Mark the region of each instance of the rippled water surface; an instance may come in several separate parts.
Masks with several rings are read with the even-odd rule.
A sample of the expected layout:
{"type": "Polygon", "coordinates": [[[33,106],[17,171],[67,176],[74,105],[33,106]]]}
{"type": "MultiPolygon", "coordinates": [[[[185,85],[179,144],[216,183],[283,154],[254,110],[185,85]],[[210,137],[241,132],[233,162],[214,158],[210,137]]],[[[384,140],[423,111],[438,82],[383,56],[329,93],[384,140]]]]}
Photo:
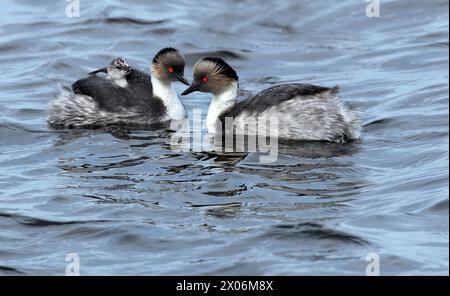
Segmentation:
{"type": "MultiPolygon", "coordinates": [[[[66,1],[2,0],[0,25],[0,274],[64,275],[67,253],[78,253],[81,261],[81,274],[199,274],[242,275],[365,274],[367,253],[377,253],[381,260],[381,274],[448,274],[449,250],[448,148],[449,142],[449,84],[448,1],[381,1],[381,18],[367,18],[365,1],[227,1],[226,5],[211,1],[165,1],[81,1],[80,18],[68,18],[65,14],[66,1]],[[242,89],[253,92],[284,82],[304,82],[329,86],[340,85],[342,99],[363,110],[363,140],[345,145],[318,143],[282,144],[276,164],[259,164],[257,154],[217,154],[202,152],[174,152],[170,149],[168,132],[164,130],[53,130],[46,125],[47,102],[55,93],[58,84],[69,84],[120,55],[127,57],[133,65],[148,71],[150,60],[159,48],[172,45],[184,51],[188,63],[187,76],[196,60],[207,55],[221,55],[238,70],[242,89]]],[[[209,101],[208,94],[197,93],[182,99],[188,110],[199,105],[206,114],[209,101]]],[[[177,92],[183,90],[183,85],[176,85],[177,92]]]]}

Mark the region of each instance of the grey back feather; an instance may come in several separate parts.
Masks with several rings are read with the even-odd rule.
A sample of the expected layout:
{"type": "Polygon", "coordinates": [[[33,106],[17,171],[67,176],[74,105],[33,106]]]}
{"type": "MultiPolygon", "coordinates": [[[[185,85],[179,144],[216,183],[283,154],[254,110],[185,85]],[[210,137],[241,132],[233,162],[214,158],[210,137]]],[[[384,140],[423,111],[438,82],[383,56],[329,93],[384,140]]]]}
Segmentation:
{"type": "MultiPolygon", "coordinates": [[[[220,119],[224,127],[225,117],[233,117],[235,124],[234,133],[257,133],[256,129],[252,132],[246,124],[252,119],[264,119],[276,118],[278,125],[277,136],[281,138],[304,140],[322,140],[343,143],[360,137],[360,120],[357,112],[340,101],[337,95],[339,87],[330,88],[306,84],[286,84],[272,87],[259,93],[252,97],[237,104],[221,114],[220,119]]],[[[271,126],[267,125],[266,135],[272,135],[274,131],[268,130],[271,126]]],[[[226,133],[234,132],[227,129],[226,133]]]]}

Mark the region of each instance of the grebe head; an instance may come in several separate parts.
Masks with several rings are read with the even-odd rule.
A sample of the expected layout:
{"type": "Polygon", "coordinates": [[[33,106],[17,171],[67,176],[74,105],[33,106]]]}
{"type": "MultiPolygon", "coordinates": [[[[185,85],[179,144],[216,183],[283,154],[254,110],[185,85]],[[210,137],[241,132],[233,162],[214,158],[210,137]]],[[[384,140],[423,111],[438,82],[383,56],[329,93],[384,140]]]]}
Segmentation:
{"type": "Polygon", "coordinates": [[[109,77],[114,80],[119,80],[124,78],[131,72],[132,68],[129,64],[125,58],[119,57],[114,59],[113,59],[109,66],[108,65],[107,72],[109,77]]]}
{"type": "Polygon", "coordinates": [[[161,50],[156,54],[153,60],[151,68],[152,68],[152,75],[160,81],[169,83],[175,81],[179,81],[189,86],[189,83],[184,76],[185,60],[183,55],[176,49],[168,47],[161,50]]]}
{"type": "Polygon", "coordinates": [[[194,78],[192,83],[189,88],[184,91],[181,95],[185,95],[197,91],[209,93],[216,95],[220,94],[227,90],[232,86],[237,84],[238,80],[238,76],[234,69],[221,58],[213,57],[206,57],[199,61],[194,66],[194,78]]]}

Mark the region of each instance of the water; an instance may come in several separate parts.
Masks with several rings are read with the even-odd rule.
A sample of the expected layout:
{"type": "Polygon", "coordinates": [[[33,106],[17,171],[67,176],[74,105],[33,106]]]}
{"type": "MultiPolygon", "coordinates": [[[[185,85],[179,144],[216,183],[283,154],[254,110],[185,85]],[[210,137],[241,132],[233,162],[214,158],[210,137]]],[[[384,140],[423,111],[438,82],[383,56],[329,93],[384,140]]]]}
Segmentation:
{"type": "MultiPolygon", "coordinates": [[[[228,1],[226,5],[207,1],[197,1],[194,7],[190,1],[81,1],[80,19],[65,17],[66,1],[5,0],[2,4],[0,27],[0,169],[0,274],[64,275],[67,253],[78,253],[82,274],[169,274],[242,275],[365,274],[367,253],[379,255],[381,275],[448,274],[449,250],[448,148],[449,142],[449,84],[448,1],[381,1],[381,18],[367,18],[365,1],[265,1],[228,1]],[[362,141],[346,145],[307,143],[279,146],[280,154],[275,164],[261,165],[255,153],[216,155],[204,152],[176,153],[170,150],[168,133],[163,130],[140,130],[114,129],[91,131],[54,131],[46,125],[46,103],[55,93],[57,84],[69,84],[121,54],[142,69],[148,69],[150,60],[159,49],[169,45],[181,49],[188,60],[187,77],[191,77],[193,63],[202,56],[221,55],[238,70],[242,89],[254,92],[278,83],[305,82],[329,86],[340,85],[342,99],[363,110],[364,131],[362,141]]],[[[200,106],[206,112],[209,101],[208,94],[198,93],[182,98],[188,110],[200,106]]],[[[185,88],[177,83],[176,90],[180,92],[185,88]]]]}

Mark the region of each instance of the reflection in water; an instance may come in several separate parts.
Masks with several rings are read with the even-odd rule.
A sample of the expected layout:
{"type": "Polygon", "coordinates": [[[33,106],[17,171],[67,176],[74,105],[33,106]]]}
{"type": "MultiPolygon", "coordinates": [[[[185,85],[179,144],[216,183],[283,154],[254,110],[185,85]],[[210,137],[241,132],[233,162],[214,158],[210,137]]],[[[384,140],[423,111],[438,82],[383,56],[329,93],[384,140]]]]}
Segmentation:
{"type": "Polygon", "coordinates": [[[61,158],[58,165],[64,175],[80,180],[97,180],[94,187],[91,182],[74,188],[71,180],[67,187],[82,192],[88,189],[91,193],[82,195],[98,202],[113,204],[152,206],[164,206],[159,199],[155,200],[150,194],[162,193],[167,200],[166,192],[171,192],[176,195],[182,192],[189,193],[196,193],[196,201],[183,198],[181,202],[197,209],[206,208],[205,214],[223,218],[234,217],[244,211],[257,212],[261,215],[278,216],[280,211],[302,211],[310,209],[337,207],[351,200],[367,183],[360,171],[347,158],[360,151],[360,141],[344,145],[335,143],[286,141],[279,144],[279,161],[273,164],[258,164],[258,153],[250,152],[193,152],[186,154],[171,152],[168,138],[173,132],[166,130],[132,130],[121,128],[99,131],[71,132],[63,135],[65,140],[59,140],[57,145],[67,144],[83,136],[88,136],[96,145],[90,149],[97,151],[97,145],[101,147],[103,141],[108,142],[112,139],[116,139],[132,153],[123,155],[124,148],[117,149],[88,154],[85,148],[82,155],[61,158]],[[270,199],[272,195],[284,196],[283,201],[260,204],[252,199],[258,196],[270,199]],[[229,202],[230,197],[239,201],[229,202]],[[160,151],[155,154],[153,147],[160,151]],[[110,183],[116,181],[121,183],[110,183]]]}

